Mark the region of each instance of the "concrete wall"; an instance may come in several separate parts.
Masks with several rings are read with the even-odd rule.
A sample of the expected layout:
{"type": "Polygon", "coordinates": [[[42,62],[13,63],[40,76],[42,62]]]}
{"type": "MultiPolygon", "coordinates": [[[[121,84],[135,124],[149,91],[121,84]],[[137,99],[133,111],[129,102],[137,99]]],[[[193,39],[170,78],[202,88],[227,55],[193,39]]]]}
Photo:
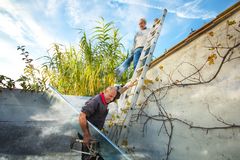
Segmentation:
{"type": "MultiPolygon", "coordinates": [[[[196,160],[231,160],[238,160],[240,156],[240,126],[235,126],[240,124],[240,60],[240,47],[238,46],[231,48],[240,42],[240,33],[235,29],[240,30],[239,24],[240,18],[240,11],[237,11],[214,27],[210,28],[196,39],[190,42],[166,58],[160,61],[147,72],[147,81],[139,99],[137,108],[132,117],[133,122],[129,128],[121,130],[121,126],[109,127],[109,136],[117,143],[135,156],[136,159],[147,159],[196,160]],[[219,57],[227,55],[222,67],[221,65],[223,58],[219,57]],[[168,143],[171,152],[167,158],[168,143]],[[172,135],[170,145],[168,140],[172,130],[172,135]],[[231,20],[235,20],[236,24],[230,24],[231,20]],[[138,116],[138,120],[134,121],[135,116],[138,116]],[[214,50],[211,46],[217,47],[214,50]],[[166,126],[166,131],[164,128],[164,123],[166,126]],[[158,100],[157,103],[154,94],[158,100]],[[170,128],[172,123],[173,129],[170,128]]],[[[131,102],[131,96],[126,100],[124,94],[119,102],[120,107],[118,115],[122,116],[112,123],[120,123],[123,119],[125,115],[121,110],[130,106],[127,101],[131,102]]]]}

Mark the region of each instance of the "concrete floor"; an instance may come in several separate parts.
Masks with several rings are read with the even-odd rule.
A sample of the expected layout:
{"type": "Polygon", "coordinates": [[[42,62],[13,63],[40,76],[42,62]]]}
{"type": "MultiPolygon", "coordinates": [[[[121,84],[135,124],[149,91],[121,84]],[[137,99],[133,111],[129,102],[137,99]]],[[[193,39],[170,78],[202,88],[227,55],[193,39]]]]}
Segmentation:
{"type": "MultiPolygon", "coordinates": [[[[61,102],[45,93],[39,93],[27,92],[19,90],[14,90],[2,89],[0,93],[0,160],[10,159],[18,159],[22,160],[33,159],[74,159],[80,159],[80,155],[77,153],[70,152],[70,141],[76,134],[76,128],[73,127],[71,122],[77,120],[76,114],[64,106],[61,102]]],[[[72,101],[76,107],[82,106],[89,97],[78,97],[66,96],[66,98],[72,101]]]]}

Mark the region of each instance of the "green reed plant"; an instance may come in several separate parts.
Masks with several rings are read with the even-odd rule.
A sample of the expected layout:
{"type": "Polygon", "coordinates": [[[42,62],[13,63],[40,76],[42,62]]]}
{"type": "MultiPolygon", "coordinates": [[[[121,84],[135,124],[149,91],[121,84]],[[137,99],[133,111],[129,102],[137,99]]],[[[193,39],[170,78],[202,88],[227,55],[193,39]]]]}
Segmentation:
{"type": "Polygon", "coordinates": [[[46,84],[49,83],[59,90],[62,94],[76,95],[91,96],[103,91],[106,87],[118,82],[119,83],[125,83],[127,80],[127,75],[131,74],[133,69],[131,69],[120,78],[114,74],[114,69],[127,57],[123,52],[124,48],[121,42],[121,38],[119,35],[119,30],[114,26],[113,22],[106,23],[102,17],[97,23],[97,27],[93,28],[93,33],[88,36],[84,31],[81,36],[80,41],[77,47],[72,46],[68,47],[55,43],[48,51],[49,55],[38,58],[44,61],[40,68],[33,65],[33,59],[29,58],[30,54],[26,51],[25,46],[18,46],[18,50],[20,50],[23,57],[22,59],[25,63],[24,74],[20,78],[15,81],[10,78],[0,74],[0,88],[15,88],[16,84],[25,90],[38,91],[44,91],[46,88],[46,84]]]}
{"type": "MultiPolygon", "coordinates": [[[[64,94],[79,95],[93,95],[98,93],[107,87],[116,83],[116,77],[114,73],[114,69],[127,57],[122,52],[124,48],[121,42],[121,39],[119,35],[119,31],[112,22],[106,23],[103,18],[97,22],[97,27],[93,28],[93,33],[88,37],[86,33],[84,32],[81,37],[78,47],[66,47],[60,44],[54,44],[49,51],[50,55],[44,57],[46,62],[42,66],[43,74],[47,77],[52,85],[57,88],[60,92],[64,94]]],[[[122,83],[126,82],[127,78],[125,74],[120,80],[121,84],[122,83]]]]}

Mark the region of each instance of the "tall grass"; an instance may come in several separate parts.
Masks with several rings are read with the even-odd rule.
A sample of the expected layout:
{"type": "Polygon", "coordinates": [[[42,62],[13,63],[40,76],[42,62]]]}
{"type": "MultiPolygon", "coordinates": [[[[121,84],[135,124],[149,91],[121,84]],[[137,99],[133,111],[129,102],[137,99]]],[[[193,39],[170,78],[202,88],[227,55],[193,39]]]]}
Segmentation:
{"type": "MultiPolygon", "coordinates": [[[[77,48],[72,46],[68,47],[63,46],[59,44],[54,44],[50,50],[49,49],[50,56],[45,56],[45,62],[42,67],[43,73],[49,80],[52,85],[57,88],[60,92],[64,94],[77,95],[93,95],[98,93],[107,87],[115,83],[116,77],[114,73],[114,69],[124,60],[126,56],[122,53],[123,47],[119,34],[119,30],[115,28],[113,22],[106,23],[103,18],[97,23],[97,27],[93,28],[93,32],[90,36],[90,38],[88,38],[85,32],[82,35],[79,44],[77,48]]],[[[120,81],[124,83],[127,80],[126,75],[120,81]]]]}

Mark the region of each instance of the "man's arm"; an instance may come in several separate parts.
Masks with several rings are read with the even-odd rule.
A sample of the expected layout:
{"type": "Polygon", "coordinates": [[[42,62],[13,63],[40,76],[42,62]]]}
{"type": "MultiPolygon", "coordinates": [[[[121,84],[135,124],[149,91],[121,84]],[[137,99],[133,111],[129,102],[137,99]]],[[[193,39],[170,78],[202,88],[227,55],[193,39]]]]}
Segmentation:
{"type": "Polygon", "coordinates": [[[128,86],[124,86],[122,87],[117,91],[121,94],[124,93],[128,88],[128,86]]]}
{"type": "Polygon", "coordinates": [[[84,135],[82,136],[84,137],[83,140],[84,142],[88,147],[89,143],[91,137],[88,126],[86,115],[84,112],[81,112],[79,116],[79,120],[80,126],[82,130],[84,135]]]}
{"type": "Polygon", "coordinates": [[[82,107],[79,117],[79,123],[81,128],[83,132],[83,138],[84,136],[83,140],[84,142],[88,147],[89,143],[90,140],[91,136],[91,135],[89,131],[87,119],[89,117],[93,114],[94,114],[98,106],[98,102],[93,98],[89,100],[84,104],[86,105],[82,107]]]}
{"type": "Polygon", "coordinates": [[[133,87],[135,85],[136,85],[137,80],[136,80],[132,82],[131,81],[126,84],[124,85],[126,86],[124,86],[117,91],[121,94],[124,93],[127,89],[133,87]]]}

